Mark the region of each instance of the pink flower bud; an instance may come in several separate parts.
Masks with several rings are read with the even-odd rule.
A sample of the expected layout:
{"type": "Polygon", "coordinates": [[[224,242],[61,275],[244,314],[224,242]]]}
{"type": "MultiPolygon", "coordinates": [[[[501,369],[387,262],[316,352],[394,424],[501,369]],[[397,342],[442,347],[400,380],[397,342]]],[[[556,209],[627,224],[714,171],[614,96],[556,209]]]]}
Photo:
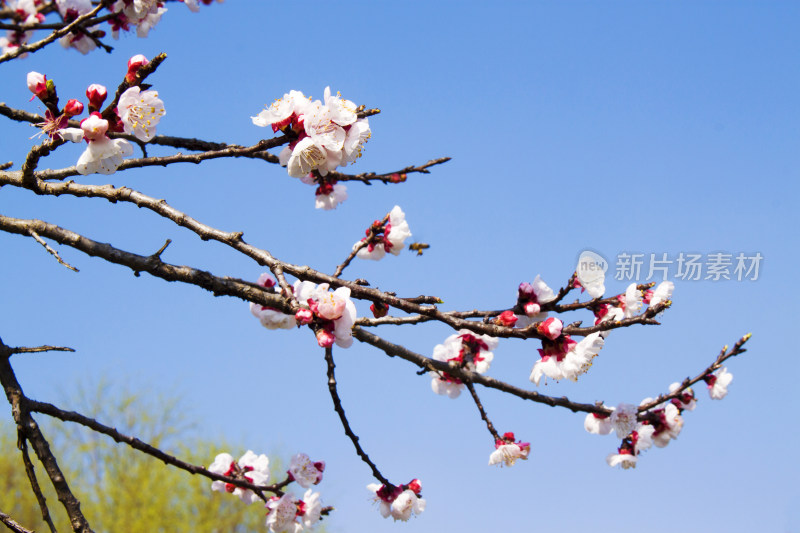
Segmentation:
{"type": "Polygon", "coordinates": [[[48,93],[46,76],[36,72],[32,71],[27,74],[27,85],[29,90],[37,97],[43,100],[47,97],[48,93]]]}
{"type": "Polygon", "coordinates": [[[514,327],[518,319],[516,315],[510,310],[506,310],[499,315],[495,320],[495,323],[502,326],[510,327],[514,327]]]}
{"type": "Polygon", "coordinates": [[[296,312],[295,317],[296,320],[299,325],[306,325],[310,323],[313,319],[313,314],[311,310],[302,308],[296,312]]]}
{"type": "Polygon", "coordinates": [[[276,282],[274,278],[269,274],[267,273],[262,273],[259,277],[256,283],[261,286],[267,288],[271,288],[275,286],[276,282]]]}
{"type": "Polygon", "coordinates": [[[149,64],[149,60],[145,56],[141,54],[137,54],[130,59],[128,63],[128,71],[126,75],[126,80],[129,84],[133,84],[136,80],[136,75],[140,68],[149,64]]]}
{"type": "Polygon", "coordinates": [[[102,118],[100,114],[95,112],[81,122],[81,128],[84,132],[84,137],[91,141],[96,141],[104,138],[109,126],[108,121],[102,118]]]}
{"type": "Polygon", "coordinates": [[[528,282],[524,282],[519,285],[518,292],[520,298],[535,298],[535,293],[532,285],[528,282]]]}
{"type": "Polygon", "coordinates": [[[375,318],[381,318],[386,316],[389,310],[389,306],[381,302],[375,302],[370,306],[370,310],[371,310],[375,318]]]}
{"type": "Polygon", "coordinates": [[[556,339],[560,336],[562,331],[563,325],[562,321],[554,317],[550,317],[539,325],[538,328],[539,333],[543,335],[552,340],[556,339]]]}
{"type": "Polygon", "coordinates": [[[326,329],[321,329],[316,332],[316,336],[317,340],[319,346],[325,348],[331,347],[335,341],[335,337],[333,333],[325,330],[326,329]]]}
{"type": "Polygon", "coordinates": [[[524,305],[524,311],[526,315],[530,317],[535,315],[539,313],[541,309],[539,303],[529,302],[524,305]]]}
{"type": "Polygon", "coordinates": [[[84,109],[84,105],[79,101],[75,99],[69,99],[64,109],[64,114],[69,117],[80,115],[84,109]]]}
{"type": "Polygon", "coordinates": [[[107,96],[107,88],[98,84],[92,84],[87,88],[86,95],[89,100],[89,108],[90,112],[99,110],[101,107],[107,96]]]}

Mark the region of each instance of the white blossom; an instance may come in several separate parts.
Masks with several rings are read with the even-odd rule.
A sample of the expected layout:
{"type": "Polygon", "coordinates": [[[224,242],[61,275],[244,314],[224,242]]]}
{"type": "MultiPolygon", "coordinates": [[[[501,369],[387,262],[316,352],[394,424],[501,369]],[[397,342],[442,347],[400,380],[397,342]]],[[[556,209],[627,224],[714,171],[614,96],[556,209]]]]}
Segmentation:
{"type": "Polygon", "coordinates": [[[325,462],[312,462],[307,454],[302,453],[298,453],[291,459],[288,471],[299,485],[304,488],[308,488],[312,485],[318,484],[322,479],[325,462]]]}
{"type": "Polygon", "coordinates": [[[662,302],[670,299],[674,290],[674,283],[670,281],[664,281],[657,286],[652,295],[650,299],[649,305],[652,307],[662,302]]]}
{"type": "Polygon", "coordinates": [[[134,135],[143,142],[149,142],[156,134],[156,127],[160,120],[165,114],[163,101],[159,99],[157,91],[141,91],[137,85],[126,90],[120,97],[118,105],[118,111],[126,132],[134,135]]]}
{"type": "Polygon", "coordinates": [[[586,431],[592,434],[606,435],[611,433],[612,427],[610,416],[600,417],[593,413],[588,413],[585,418],[584,423],[584,427],[586,431]]]}
{"type": "Polygon", "coordinates": [[[407,521],[414,514],[419,515],[425,510],[426,502],[424,498],[419,498],[414,491],[407,489],[400,494],[391,504],[391,515],[395,520],[407,521]]]}
{"type": "Polygon", "coordinates": [[[334,209],[348,198],[346,186],[338,183],[333,185],[331,193],[325,194],[317,194],[315,197],[315,208],[319,209],[328,210],[334,209]]]}
{"type": "Polygon", "coordinates": [[[122,163],[124,157],[129,156],[133,154],[133,147],[127,140],[121,139],[116,139],[102,138],[102,139],[89,142],[87,148],[79,158],[76,164],[76,168],[79,173],[83,175],[98,173],[107,175],[113,174],[122,163]]]}
{"type": "Polygon", "coordinates": [[[625,403],[620,403],[614,410],[610,416],[610,422],[618,438],[623,439],[636,429],[637,423],[637,407],[633,405],[625,403]]]}
{"type": "Polygon", "coordinates": [[[710,377],[708,387],[710,398],[716,400],[722,400],[727,394],[727,388],[733,378],[732,374],[728,372],[726,368],[723,367],[713,372],[713,373],[710,377]]]}
{"type": "Polygon", "coordinates": [[[642,309],[642,298],[641,291],[637,289],[637,283],[631,283],[627,288],[624,296],[622,300],[624,311],[624,317],[629,318],[634,316],[642,309]]]}
{"type": "Polygon", "coordinates": [[[297,511],[297,507],[294,495],[287,493],[279,498],[273,497],[265,506],[270,510],[267,516],[266,523],[271,533],[300,533],[304,527],[295,520],[297,511]]]}
{"type": "Polygon", "coordinates": [[[489,462],[489,466],[497,464],[508,466],[513,466],[517,459],[527,460],[530,450],[530,445],[527,443],[509,443],[497,445],[495,451],[490,454],[489,462]]]}
{"type": "MultiPolygon", "coordinates": [[[[371,242],[359,249],[356,256],[363,259],[379,260],[385,256],[386,251],[398,256],[405,246],[405,241],[412,236],[407,222],[405,219],[405,214],[400,207],[395,205],[389,214],[389,218],[384,228],[382,237],[376,237],[376,241],[371,242]]],[[[359,246],[362,241],[354,243],[353,249],[359,246]]]]}
{"type": "MultiPolygon", "coordinates": [[[[231,454],[225,453],[217,455],[214,461],[208,468],[210,472],[235,478],[239,475],[243,475],[248,482],[258,485],[265,485],[269,479],[269,459],[265,454],[257,455],[249,450],[235,463],[231,454]]],[[[250,504],[259,499],[252,490],[243,488],[222,481],[214,480],[211,486],[212,490],[231,493],[237,496],[246,504],[250,504]]]]}

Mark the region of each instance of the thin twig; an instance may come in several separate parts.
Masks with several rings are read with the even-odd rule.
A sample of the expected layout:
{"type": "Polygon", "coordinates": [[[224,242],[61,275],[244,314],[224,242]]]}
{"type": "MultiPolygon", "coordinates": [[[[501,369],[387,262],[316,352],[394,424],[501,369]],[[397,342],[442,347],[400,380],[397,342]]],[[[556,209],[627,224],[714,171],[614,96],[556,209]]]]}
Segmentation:
{"type": "Polygon", "coordinates": [[[345,269],[356,256],[359,250],[367,246],[376,235],[378,229],[383,229],[390,218],[388,213],[380,222],[377,228],[375,224],[372,224],[368,229],[366,233],[366,237],[356,243],[349,254],[345,259],[336,269],[333,275],[334,278],[339,278],[345,269]]]}
{"type": "Polygon", "coordinates": [[[58,263],[75,272],[79,272],[79,270],[62,260],[57,251],[52,248],[32,229],[29,230],[29,235],[33,238],[45,248],[50,254],[54,256],[58,263]]]}
{"type": "Polygon", "coordinates": [[[444,372],[464,382],[469,381],[476,384],[502,391],[519,398],[545,404],[554,407],[564,407],[574,412],[583,412],[610,415],[611,410],[601,405],[574,402],[565,397],[557,398],[541,394],[535,391],[530,391],[519,388],[499,380],[482,375],[445,362],[435,360],[416,353],[402,346],[390,342],[359,327],[353,327],[353,336],[358,340],[379,348],[390,356],[397,356],[410,362],[427,371],[444,372]]]}
{"type": "Polygon", "coordinates": [[[638,412],[641,413],[658,406],[675,398],[680,398],[684,391],[721,367],[724,361],[747,351],[741,347],[751,338],[751,334],[748,333],[738,340],[729,352],[727,346],[725,346],[712,364],[692,379],[687,378],[673,391],[667,394],[660,395],[655,399],[638,407],[638,412]]]}
{"type": "Polygon", "coordinates": [[[208,272],[186,266],[173,265],[149,256],[138,255],[116,248],[109,244],[97,242],[65,229],[37,220],[22,220],[0,215],[0,230],[27,236],[29,228],[33,228],[38,233],[58,242],[79,250],[91,256],[100,257],[111,263],[123,265],[133,270],[135,275],[139,272],[147,272],[152,275],[168,281],[178,281],[199,286],[217,295],[225,295],[234,296],[266,306],[293,312],[287,308],[286,300],[279,295],[264,290],[249,283],[244,283],[216,276],[208,272]]]}
{"type": "Polygon", "coordinates": [[[244,480],[211,472],[204,467],[185,462],[135,437],[128,436],[91,418],[76,412],[62,410],[54,405],[48,403],[27,399],[27,405],[31,412],[36,412],[50,416],[66,422],[72,422],[89,428],[96,432],[109,436],[116,442],[127,444],[132,448],[192,474],[200,475],[213,480],[221,481],[252,490],[256,492],[263,491],[272,492],[279,495],[284,494],[280,489],[288,484],[289,480],[271,485],[256,485],[244,480]]]}
{"type": "Polygon", "coordinates": [[[472,383],[468,379],[464,383],[472,396],[473,400],[479,411],[482,419],[486,424],[488,430],[496,442],[501,440],[500,436],[483,408],[481,401],[472,383]]]}
{"type": "Polygon", "coordinates": [[[9,349],[9,354],[30,353],[36,353],[52,351],[75,352],[74,348],[67,347],[44,345],[45,346],[31,347],[17,347],[9,349]]]}
{"type": "Polygon", "coordinates": [[[72,492],[60,467],[55,456],[50,449],[49,443],[44,436],[32,416],[26,404],[26,398],[18,381],[9,360],[11,349],[0,340],[0,383],[12,408],[12,414],[19,430],[31,444],[37,456],[49,478],[59,500],[66,511],[73,529],[77,533],[91,533],[92,529],[81,511],[79,501],[72,492]]]}
{"type": "Polygon", "coordinates": [[[385,184],[396,182],[399,176],[410,173],[421,173],[426,174],[430,173],[429,168],[436,165],[442,164],[452,159],[449,157],[444,157],[431,160],[421,165],[415,166],[412,165],[396,171],[379,174],[372,172],[363,173],[354,175],[337,172],[329,172],[327,176],[339,181],[360,181],[369,185],[371,181],[379,181],[385,184]]]}
{"type": "Polygon", "coordinates": [[[28,529],[24,527],[14,520],[8,515],[1,511],[0,512],[0,521],[10,530],[16,533],[35,533],[35,531],[28,529]]]}
{"type": "Polygon", "coordinates": [[[56,529],[53,523],[47,506],[46,499],[42,492],[35,473],[34,467],[30,459],[27,448],[26,438],[23,432],[19,429],[17,448],[21,451],[22,455],[23,464],[33,492],[36,498],[42,514],[42,518],[46,523],[52,533],[56,533],[56,529]]]}
{"type": "Polygon", "coordinates": [[[25,53],[37,51],[59,38],[69,33],[75,28],[79,27],[85,22],[90,19],[105,7],[105,2],[100,2],[95,8],[85,14],[78,17],[74,21],[60,29],[54,31],[44,39],[31,44],[26,44],[18,47],[0,56],[0,64],[20,56],[25,53]]]}
{"type": "Polygon", "coordinates": [[[390,481],[383,476],[377,467],[360,445],[359,438],[353,431],[345,414],[337,389],[337,383],[335,377],[335,365],[332,354],[332,348],[328,346],[325,350],[325,358],[327,365],[328,388],[336,411],[340,419],[345,433],[354,445],[356,452],[363,462],[367,464],[370,468],[373,476],[388,488],[394,486],[390,481]]]}

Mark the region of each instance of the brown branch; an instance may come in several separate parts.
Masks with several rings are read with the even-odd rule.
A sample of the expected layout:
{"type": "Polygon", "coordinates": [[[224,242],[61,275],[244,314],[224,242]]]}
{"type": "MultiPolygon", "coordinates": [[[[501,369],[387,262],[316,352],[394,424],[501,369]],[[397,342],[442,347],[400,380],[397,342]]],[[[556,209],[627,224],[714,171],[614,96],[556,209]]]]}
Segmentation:
{"type": "Polygon", "coordinates": [[[291,312],[282,296],[268,292],[262,288],[232,279],[215,276],[207,272],[190,267],[168,264],[153,256],[143,256],[124,251],[107,244],[94,241],[76,233],[39,220],[22,220],[0,215],[0,230],[27,236],[29,228],[33,228],[36,232],[60,243],[79,250],[91,256],[100,257],[111,263],[123,265],[133,270],[135,275],[141,272],[147,272],[152,275],[168,281],[179,281],[201,287],[217,295],[235,296],[247,301],[291,312]]]}
{"type": "MultiPolygon", "coordinates": [[[[187,138],[162,135],[157,135],[146,144],[158,145],[197,151],[217,151],[229,148],[244,148],[241,146],[219,142],[205,141],[194,138],[187,138]]],[[[9,107],[4,103],[0,103],[0,114],[18,122],[27,122],[33,124],[44,122],[45,118],[37,114],[9,107]]],[[[241,157],[256,158],[262,159],[272,163],[278,164],[278,157],[266,152],[257,152],[241,155],[241,157]]],[[[107,132],[108,137],[125,139],[131,142],[139,141],[134,135],[122,133],[107,132]]],[[[274,139],[274,147],[289,141],[288,137],[282,136],[274,139]]],[[[73,119],[68,121],[68,127],[80,128],[80,121],[73,119]]]]}
{"type": "Polygon", "coordinates": [[[285,487],[290,481],[286,480],[282,482],[270,485],[255,485],[245,480],[214,473],[201,466],[194,465],[181,460],[135,437],[128,436],[91,418],[76,412],[62,410],[54,405],[29,399],[27,399],[27,405],[31,412],[41,413],[66,422],[76,423],[92,430],[110,437],[116,442],[125,444],[136,450],[158,459],[167,464],[188,472],[193,475],[197,474],[212,480],[221,481],[252,490],[257,493],[265,491],[283,495],[281,488],[285,487]]]}
{"type": "Polygon", "coordinates": [[[79,270],[62,260],[58,253],[45,242],[34,230],[30,230],[29,235],[33,238],[40,244],[44,247],[47,252],[54,256],[58,263],[75,272],[79,272],[79,270]]]}
{"type": "Polygon", "coordinates": [[[33,347],[23,347],[9,348],[9,354],[28,353],[38,353],[52,351],[75,352],[75,350],[71,348],[67,347],[44,345],[45,346],[33,347]]]}
{"type": "Polygon", "coordinates": [[[14,520],[8,515],[1,511],[0,512],[0,521],[10,530],[16,533],[35,533],[35,531],[28,529],[24,527],[14,520]]]}
{"type": "Polygon", "coordinates": [[[22,454],[22,458],[26,473],[42,514],[42,518],[46,523],[52,533],[56,533],[56,528],[52,521],[46,501],[46,499],[42,492],[37,479],[34,468],[29,456],[27,448],[26,438],[21,429],[18,432],[18,441],[17,446],[22,454]]]}
{"type": "Polygon", "coordinates": [[[56,458],[51,451],[48,442],[33,419],[25,402],[26,398],[10,364],[11,349],[0,340],[0,382],[12,407],[12,414],[19,430],[32,445],[37,456],[44,468],[56,492],[58,498],[68,515],[74,532],[88,533],[92,531],[88,522],[80,510],[80,503],[71,490],[59,466],[56,458]]]}
{"type": "Polygon", "coordinates": [[[480,412],[481,418],[486,424],[488,430],[492,436],[495,442],[502,440],[485,411],[473,384],[467,379],[464,383],[471,395],[475,404],[480,412]]]}
{"type": "Polygon", "coordinates": [[[82,24],[96,15],[105,5],[104,1],[98,4],[95,8],[85,14],[80,16],[73,21],[62,28],[54,31],[44,39],[31,44],[22,45],[0,56],[0,64],[20,56],[25,53],[38,51],[59,38],[69,33],[74,29],[82,26],[82,24]]]}
{"type": "MultiPolygon", "coordinates": [[[[337,267],[333,276],[335,278],[339,278],[345,269],[357,255],[358,251],[368,245],[371,240],[375,237],[376,233],[375,225],[373,223],[366,232],[366,237],[363,239],[357,242],[345,260],[337,267]]],[[[389,213],[381,221],[379,226],[382,230],[389,219],[389,213]]]]}
{"type": "Polygon", "coordinates": [[[565,397],[557,398],[540,394],[535,391],[528,391],[498,380],[464,369],[457,365],[439,361],[418,354],[402,346],[391,343],[359,327],[353,327],[353,336],[358,340],[379,348],[391,357],[396,356],[406,360],[428,371],[445,372],[465,382],[469,381],[486,387],[502,391],[522,399],[557,407],[564,407],[574,412],[583,412],[610,415],[611,410],[601,405],[589,404],[574,402],[565,397]]]}
{"type": "Polygon", "coordinates": [[[416,166],[409,166],[396,171],[379,174],[372,172],[357,174],[348,174],[337,172],[329,172],[327,177],[331,177],[339,181],[360,181],[368,185],[373,181],[379,181],[385,184],[391,183],[397,179],[392,177],[410,173],[421,173],[426,174],[430,173],[429,168],[436,165],[442,164],[450,160],[450,157],[443,157],[427,161],[429,162],[416,166]]]}
{"type": "MultiPolygon", "coordinates": [[[[193,163],[198,164],[203,161],[211,159],[230,157],[248,157],[252,154],[261,152],[283,142],[283,138],[272,139],[260,141],[254,145],[247,147],[232,146],[219,150],[214,150],[193,154],[183,154],[179,153],[171,156],[151,157],[124,160],[117,170],[124,170],[132,168],[141,168],[155,166],[165,166],[177,163],[193,163]]],[[[39,180],[62,180],[69,177],[79,175],[76,167],[69,167],[64,169],[39,171],[34,174],[39,180]]]]}
{"type": "Polygon", "coordinates": [[[678,388],[670,393],[660,395],[655,399],[638,407],[638,412],[642,413],[675,398],[679,398],[683,393],[687,389],[721,367],[723,362],[748,350],[741,348],[750,338],[752,334],[748,333],[738,340],[729,352],[727,346],[724,347],[713,363],[699,374],[693,378],[685,378],[678,388]]]}
{"type": "Polygon", "coordinates": [[[337,389],[337,383],[335,377],[335,365],[332,354],[332,348],[328,346],[325,350],[325,358],[327,365],[328,388],[334,405],[334,408],[340,419],[345,433],[354,445],[356,452],[363,462],[370,467],[373,476],[388,488],[394,486],[390,481],[383,476],[377,467],[360,445],[359,438],[353,431],[345,414],[337,389]]]}

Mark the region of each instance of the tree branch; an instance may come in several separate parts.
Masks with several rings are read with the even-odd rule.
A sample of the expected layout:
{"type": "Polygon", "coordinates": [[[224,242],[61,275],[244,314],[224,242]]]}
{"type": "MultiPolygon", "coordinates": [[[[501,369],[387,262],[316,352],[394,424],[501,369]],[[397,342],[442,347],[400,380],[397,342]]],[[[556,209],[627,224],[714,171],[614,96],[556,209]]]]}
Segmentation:
{"type": "Polygon", "coordinates": [[[383,476],[375,464],[361,446],[359,442],[359,438],[352,430],[341,403],[341,400],[338,394],[335,376],[335,365],[332,354],[332,348],[328,346],[325,350],[325,358],[327,365],[328,388],[334,405],[334,408],[340,419],[345,433],[354,445],[356,452],[363,462],[369,466],[372,472],[373,477],[378,480],[387,487],[395,486],[387,479],[383,476]]]}

